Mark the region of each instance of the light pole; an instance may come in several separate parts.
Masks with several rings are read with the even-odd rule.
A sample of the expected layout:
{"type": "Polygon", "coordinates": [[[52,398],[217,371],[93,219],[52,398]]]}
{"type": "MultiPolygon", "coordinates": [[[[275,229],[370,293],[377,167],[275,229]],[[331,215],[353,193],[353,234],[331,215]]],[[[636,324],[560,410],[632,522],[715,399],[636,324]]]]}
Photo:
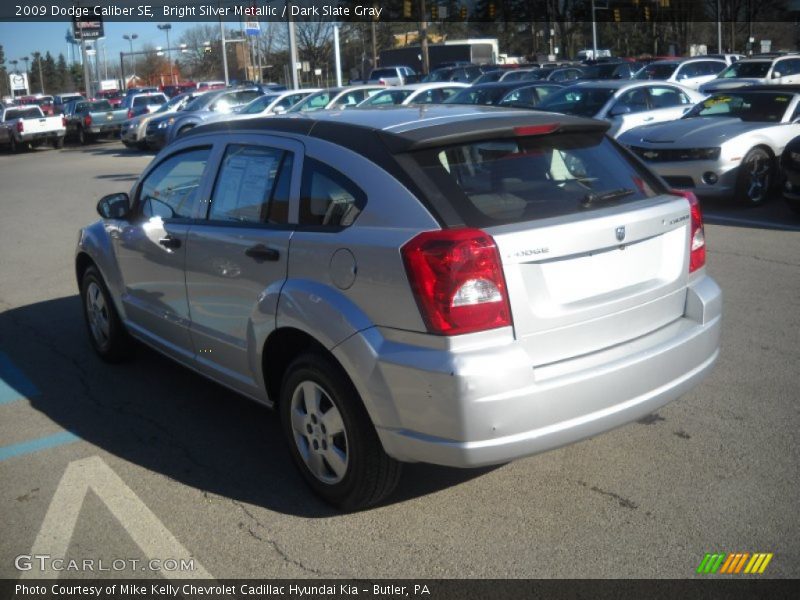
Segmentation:
{"type": "MultiPolygon", "coordinates": [[[[130,34],[124,34],[123,38],[129,42],[131,55],[133,54],[133,41],[139,37],[135,32],[130,34]]],[[[131,56],[132,64],[132,81],[136,77],[135,70],[135,57],[131,56]]]]}
{"type": "Polygon", "coordinates": [[[45,92],[44,87],[44,82],[42,72],[42,59],[41,52],[37,54],[39,72],[40,82],[40,88],[43,96],[45,92]]]}
{"type": "Polygon", "coordinates": [[[31,92],[29,81],[28,67],[30,59],[28,56],[25,56],[20,58],[25,64],[26,91],[29,95],[31,92]]]}
{"type": "Polygon", "coordinates": [[[170,79],[173,85],[176,83],[174,76],[173,70],[173,66],[171,58],[171,51],[169,39],[169,33],[172,27],[170,23],[156,25],[159,30],[165,31],[166,34],[168,59],[170,68],[170,79]]]}

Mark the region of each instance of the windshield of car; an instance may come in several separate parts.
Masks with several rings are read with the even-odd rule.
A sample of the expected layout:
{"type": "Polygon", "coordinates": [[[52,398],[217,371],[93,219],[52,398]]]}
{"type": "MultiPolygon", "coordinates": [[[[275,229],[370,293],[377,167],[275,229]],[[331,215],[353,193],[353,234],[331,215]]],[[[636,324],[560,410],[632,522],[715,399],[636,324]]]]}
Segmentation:
{"type": "Polygon", "coordinates": [[[673,74],[679,65],[678,63],[651,63],[638,71],[634,78],[638,80],[666,80],[673,74]]]}
{"type": "Polygon", "coordinates": [[[605,63],[582,67],[583,77],[589,79],[607,79],[614,75],[615,71],[621,66],[620,63],[605,63]]]}
{"type": "Polygon", "coordinates": [[[683,118],[706,117],[735,117],[743,121],[768,122],[781,122],[791,102],[793,95],[785,93],[753,92],[716,94],[694,106],[683,118]]]}
{"type": "Polygon", "coordinates": [[[165,95],[149,95],[147,96],[143,96],[135,97],[134,100],[133,106],[137,107],[153,105],[158,105],[162,104],[167,101],[165,95]]]}
{"type": "Polygon", "coordinates": [[[323,109],[329,104],[332,99],[331,91],[321,91],[310,95],[293,106],[288,112],[311,112],[323,109]]]}
{"type": "Polygon", "coordinates": [[[582,86],[563,89],[550,95],[538,105],[538,109],[586,117],[594,117],[613,95],[616,90],[612,88],[595,88],[582,86]]]}
{"type": "Polygon", "coordinates": [[[766,77],[771,65],[771,61],[755,61],[741,62],[741,61],[733,64],[728,67],[718,75],[718,78],[762,78],[766,77]]]}
{"type": "Polygon", "coordinates": [[[485,105],[495,105],[515,86],[500,86],[474,87],[466,88],[447,99],[444,104],[462,104],[485,105]]]}
{"type": "Polygon", "coordinates": [[[453,69],[445,69],[435,70],[431,72],[425,77],[421,81],[427,83],[430,82],[438,82],[449,81],[453,74],[453,69]]]}
{"type": "Polygon", "coordinates": [[[253,100],[239,111],[239,114],[258,114],[264,111],[269,105],[281,96],[278,94],[270,94],[261,96],[253,100]]]}
{"type": "Polygon", "coordinates": [[[359,107],[379,106],[400,105],[413,92],[410,90],[398,90],[387,90],[381,91],[366,100],[359,107]]]}
{"type": "Polygon", "coordinates": [[[424,174],[469,227],[483,227],[542,219],[636,201],[662,193],[661,187],[654,178],[623,155],[601,131],[584,131],[575,133],[483,140],[414,152],[412,156],[424,174]]]}
{"type": "Polygon", "coordinates": [[[187,101],[187,94],[182,94],[174,97],[160,107],[155,113],[164,113],[169,111],[176,107],[181,105],[187,101]]]}
{"type": "Polygon", "coordinates": [[[211,102],[222,94],[216,94],[206,93],[199,96],[190,102],[184,107],[180,110],[185,111],[196,111],[201,110],[211,103],[211,102]]]}

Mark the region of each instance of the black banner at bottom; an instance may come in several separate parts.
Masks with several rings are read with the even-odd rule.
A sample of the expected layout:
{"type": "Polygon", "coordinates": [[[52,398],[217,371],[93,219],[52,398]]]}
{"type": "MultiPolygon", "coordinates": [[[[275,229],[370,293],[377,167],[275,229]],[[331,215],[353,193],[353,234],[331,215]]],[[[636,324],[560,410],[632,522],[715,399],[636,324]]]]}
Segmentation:
{"type": "Polygon", "coordinates": [[[799,580],[747,579],[634,580],[479,580],[471,579],[449,580],[319,580],[128,580],[95,579],[67,580],[5,580],[0,580],[0,600],[73,600],[91,598],[106,600],[151,600],[173,598],[191,599],[272,600],[338,600],[359,598],[365,600],[415,598],[421,600],[474,600],[568,599],[631,598],[651,600],[681,598],[699,598],[735,600],[768,598],[774,600],[800,597],[799,580]]]}

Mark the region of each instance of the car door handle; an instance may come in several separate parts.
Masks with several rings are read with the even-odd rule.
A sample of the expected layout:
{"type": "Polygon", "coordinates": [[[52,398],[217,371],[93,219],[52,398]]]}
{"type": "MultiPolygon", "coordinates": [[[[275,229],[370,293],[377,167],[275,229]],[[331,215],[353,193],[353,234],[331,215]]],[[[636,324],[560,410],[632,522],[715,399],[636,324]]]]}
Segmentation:
{"type": "Polygon", "coordinates": [[[245,254],[258,262],[271,261],[278,261],[280,254],[277,249],[268,247],[262,244],[258,244],[245,250],[245,254]]]}
{"type": "Polygon", "coordinates": [[[652,121],[655,118],[651,116],[652,117],[647,117],[643,120],[646,122],[652,121]]]}
{"type": "Polygon", "coordinates": [[[172,236],[168,235],[159,239],[159,244],[168,249],[175,249],[180,248],[182,243],[180,239],[172,236]]]}

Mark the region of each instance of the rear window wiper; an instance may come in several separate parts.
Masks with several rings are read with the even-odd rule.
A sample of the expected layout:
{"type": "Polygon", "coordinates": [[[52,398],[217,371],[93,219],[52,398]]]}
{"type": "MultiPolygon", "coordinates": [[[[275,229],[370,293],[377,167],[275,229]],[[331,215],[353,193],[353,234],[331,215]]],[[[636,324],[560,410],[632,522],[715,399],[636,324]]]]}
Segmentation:
{"type": "Polygon", "coordinates": [[[588,208],[592,205],[598,203],[611,201],[634,194],[636,191],[628,188],[621,188],[612,190],[600,193],[591,192],[585,195],[581,202],[581,208],[588,208]]]}

